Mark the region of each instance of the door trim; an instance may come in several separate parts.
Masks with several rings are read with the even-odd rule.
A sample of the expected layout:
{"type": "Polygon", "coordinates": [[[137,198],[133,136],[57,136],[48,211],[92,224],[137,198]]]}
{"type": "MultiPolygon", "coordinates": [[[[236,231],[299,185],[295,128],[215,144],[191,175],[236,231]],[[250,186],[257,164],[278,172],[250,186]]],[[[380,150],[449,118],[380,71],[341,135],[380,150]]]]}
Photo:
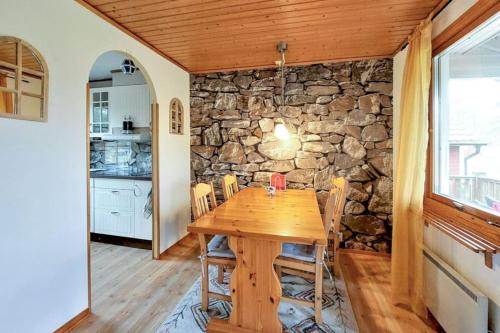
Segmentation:
{"type": "Polygon", "coordinates": [[[152,136],[152,178],[153,200],[153,215],[152,222],[153,220],[152,243],[152,255],[153,259],[160,259],[160,226],[159,197],[159,126],[159,106],[156,102],[151,104],[152,136]]]}

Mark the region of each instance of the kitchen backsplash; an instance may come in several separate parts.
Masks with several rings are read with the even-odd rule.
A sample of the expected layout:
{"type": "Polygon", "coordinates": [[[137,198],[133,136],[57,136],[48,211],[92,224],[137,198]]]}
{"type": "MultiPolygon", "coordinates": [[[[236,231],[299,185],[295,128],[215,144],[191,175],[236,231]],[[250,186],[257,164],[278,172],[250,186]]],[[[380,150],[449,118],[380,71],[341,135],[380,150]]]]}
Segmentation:
{"type": "Polygon", "coordinates": [[[108,170],[132,168],[141,173],[151,173],[152,167],[151,142],[112,141],[95,141],[90,143],[90,169],[104,169],[108,170]]]}

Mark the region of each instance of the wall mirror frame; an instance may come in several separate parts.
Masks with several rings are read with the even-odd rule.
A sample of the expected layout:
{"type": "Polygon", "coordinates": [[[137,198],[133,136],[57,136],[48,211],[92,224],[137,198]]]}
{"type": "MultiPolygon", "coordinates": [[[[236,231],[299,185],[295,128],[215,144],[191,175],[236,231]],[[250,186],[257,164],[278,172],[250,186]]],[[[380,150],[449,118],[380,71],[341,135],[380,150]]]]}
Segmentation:
{"type": "Polygon", "coordinates": [[[177,134],[182,135],[184,132],[184,109],[181,101],[177,98],[173,98],[170,103],[169,113],[170,129],[170,134],[177,134]]]}
{"type": "Polygon", "coordinates": [[[42,56],[36,49],[26,42],[18,38],[7,36],[0,36],[0,117],[24,120],[46,122],[48,118],[47,104],[48,88],[48,71],[46,63],[42,56]]]}

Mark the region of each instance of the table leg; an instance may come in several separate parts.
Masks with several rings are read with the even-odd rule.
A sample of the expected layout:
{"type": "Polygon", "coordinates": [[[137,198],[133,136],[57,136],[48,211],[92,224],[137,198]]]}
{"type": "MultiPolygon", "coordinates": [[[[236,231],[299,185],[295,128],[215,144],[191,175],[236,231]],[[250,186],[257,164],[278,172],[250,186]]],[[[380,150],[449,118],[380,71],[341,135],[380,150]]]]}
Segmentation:
{"type": "Polygon", "coordinates": [[[281,285],[273,266],[274,260],[281,252],[281,242],[277,241],[247,238],[230,237],[229,244],[236,256],[236,266],[231,277],[230,288],[233,307],[229,321],[211,320],[207,328],[207,332],[268,332],[273,333],[282,332],[282,325],[278,316],[278,308],[281,297],[281,285]]]}

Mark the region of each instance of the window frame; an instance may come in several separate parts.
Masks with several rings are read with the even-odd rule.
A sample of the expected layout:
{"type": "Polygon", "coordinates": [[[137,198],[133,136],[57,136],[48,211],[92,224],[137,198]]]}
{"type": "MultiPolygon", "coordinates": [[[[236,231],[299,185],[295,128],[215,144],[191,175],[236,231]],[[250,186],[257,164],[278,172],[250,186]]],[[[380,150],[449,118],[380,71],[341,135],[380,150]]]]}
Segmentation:
{"type": "Polygon", "coordinates": [[[0,60],[0,65],[15,71],[16,75],[15,89],[0,87],[0,92],[9,92],[14,94],[14,112],[10,113],[0,112],[0,118],[6,118],[42,122],[48,122],[48,68],[44,59],[38,50],[22,39],[10,36],[0,36],[0,41],[7,41],[14,42],[16,46],[16,64],[13,64],[6,62],[0,60]],[[39,98],[41,101],[40,117],[37,117],[23,115],[21,108],[21,95],[39,98]],[[41,95],[24,92],[21,87],[21,83],[23,72],[40,78],[41,82],[41,95]],[[43,70],[42,72],[23,67],[22,60],[23,47],[29,50],[40,63],[43,70]]]}
{"type": "Polygon", "coordinates": [[[493,234],[500,235],[500,229],[494,226],[490,226],[484,222],[489,221],[500,224],[500,216],[493,214],[469,204],[452,199],[446,196],[434,193],[435,184],[434,167],[435,148],[434,125],[434,113],[435,115],[434,93],[436,90],[436,84],[435,80],[436,70],[434,66],[435,58],[451,46],[463,38],[479,26],[494,16],[500,9],[500,4],[493,4],[489,6],[479,3],[472,7],[440,34],[433,39],[432,62],[432,71],[430,88],[429,93],[429,110],[428,115],[429,133],[427,154],[426,173],[426,179],[424,199],[424,210],[428,210],[440,215],[444,215],[451,212],[456,217],[467,222],[477,234],[489,235],[493,234]],[[460,204],[459,208],[456,203],[460,204]]]}
{"type": "Polygon", "coordinates": [[[170,101],[169,112],[169,132],[172,134],[183,135],[184,133],[184,108],[182,103],[180,99],[175,97],[170,101]],[[175,103],[178,105],[178,109],[176,110],[175,111],[173,107],[175,103]],[[176,126],[175,125],[176,130],[173,129],[174,123],[176,126]],[[174,117],[175,115],[175,119],[174,121],[174,117]]]}

